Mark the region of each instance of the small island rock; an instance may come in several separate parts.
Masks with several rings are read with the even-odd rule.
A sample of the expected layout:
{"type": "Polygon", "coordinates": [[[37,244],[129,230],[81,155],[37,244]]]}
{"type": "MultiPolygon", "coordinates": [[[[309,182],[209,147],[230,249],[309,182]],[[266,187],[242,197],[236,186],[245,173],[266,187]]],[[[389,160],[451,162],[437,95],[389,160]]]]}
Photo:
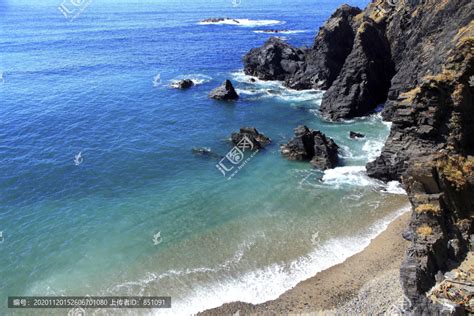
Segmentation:
{"type": "Polygon", "coordinates": [[[223,84],[209,93],[209,97],[214,99],[221,100],[236,100],[240,97],[239,96],[235,90],[230,80],[226,80],[223,84]]]}
{"type": "Polygon", "coordinates": [[[194,86],[194,82],[190,79],[184,79],[172,83],[171,85],[173,88],[180,89],[187,89],[193,86],[194,86]]]}
{"type": "Polygon", "coordinates": [[[286,144],[281,146],[281,151],[282,155],[291,160],[304,160],[309,161],[316,168],[323,170],[330,169],[336,167],[338,163],[338,147],[332,139],[325,136],[322,132],[311,130],[306,126],[299,126],[294,131],[295,137],[286,144]]]}
{"type": "Polygon", "coordinates": [[[269,144],[270,144],[271,140],[271,139],[262,134],[258,132],[256,128],[252,127],[242,127],[238,133],[233,133],[231,137],[232,142],[236,145],[245,137],[247,137],[252,143],[255,149],[259,149],[263,148],[269,144]]]}

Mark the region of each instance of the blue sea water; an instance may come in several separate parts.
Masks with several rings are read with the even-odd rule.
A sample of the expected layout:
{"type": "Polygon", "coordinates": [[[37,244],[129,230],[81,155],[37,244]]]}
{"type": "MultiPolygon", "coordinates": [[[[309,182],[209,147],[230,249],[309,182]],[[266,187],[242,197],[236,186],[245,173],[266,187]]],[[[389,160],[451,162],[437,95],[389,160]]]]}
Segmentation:
{"type": "MultiPolygon", "coordinates": [[[[251,48],[261,45],[270,35],[254,31],[277,28],[298,31],[280,35],[296,46],[311,45],[318,28],[341,3],[327,0],[271,1],[93,1],[74,19],[67,18],[57,9],[61,2],[7,1],[0,1],[0,233],[0,299],[16,295],[153,295],[173,296],[173,309],[165,311],[141,310],[140,314],[189,314],[237,299],[255,303],[275,298],[298,282],[362,249],[398,212],[405,199],[400,191],[366,177],[363,166],[379,152],[390,128],[376,116],[337,124],[321,121],[318,112],[322,91],[297,92],[285,89],[277,82],[252,82],[242,72],[242,57],[251,48]],[[279,145],[291,138],[293,129],[301,123],[323,131],[341,146],[342,167],[322,173],[303,163],[285,161],[279,154],[279,145]],[[215,167],[219,159],[192,154],[192,148],[205,147],[222,156],[230,150],[229,135],[243,126],[253,126],[274,140],[271,146],[259,152],[229,181],[215,167]],[[207,93],[227,78],[233,81],[242,97],[236,103],[223,103],[208,99],[207,93]],[[239,25],[202,25],[199,20],[222,16],[243,19],[239,25]],[[171,89],[170,84],[178,78],[193,78],[198,85],[186,91],[171,89]],[[368,135],[364,140],[352,140],[347,136],[351,129],[368,135]],[[74,159],[80,152],[84,161],[76,166],[74,159]],[[155,245],[153,238],[160,231],[161,243],[155,245]]],[[[1,304],[0,315],[37,315],[37,311],[14,311],[1,304]]],[[[95,315],[139,313],[131,310],[95,311],[95,315]]],[[[345,1],[363,8],[368,1],[345,1]]],[[[49,315],[66,315],[67,311],[45,311],[49,315]]]]}

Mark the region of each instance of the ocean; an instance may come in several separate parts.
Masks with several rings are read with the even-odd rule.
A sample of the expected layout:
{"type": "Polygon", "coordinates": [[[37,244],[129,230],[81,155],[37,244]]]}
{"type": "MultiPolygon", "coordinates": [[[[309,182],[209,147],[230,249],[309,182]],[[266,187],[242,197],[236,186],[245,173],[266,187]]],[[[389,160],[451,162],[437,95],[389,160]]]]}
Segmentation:
{"type": "MultiPolygon", "coordinates": [[[[92,315],[187,315],[236,300],[258,303],[275,298],[303,280],[363,249],[393,218],[405,211],[406,197],[397,183],[385,184],[366,177],[364,165],[379,154],[391,127],[377,115],[334,124],[321,121],[318,111],[323,91],[291,91],[276,82],[253,81],[243,74],[242,56],[272,36],[261,30],[288,29],[279,35],[295,46],[311,45],[318,29],[341,3],[329,0],[265,1],[76,1],[0,1],[0,299],[5,302],[7,296],[88,295],[172,296],[171,310],[87,310],[92,315]],[[303,124],[325,133],[339,144],[342,166],[322,173],[306,163],[283,160],[278,146],[292,138],[294,128],[303,124]],[[215,166],[230,149],[229,135],[244,126],[253,126],[272,139],[272,145],[254,154],[232,178],[225,177],[215,166]],[[220,102],[208,99],[207,93],[230,78],[241,96],[238,102],[220,102]],[[169,88],[172,81],[190,77],[197,85],[184,91],[169,88]],[[234,17],[239,23],[199,23],[210,17],[234,17]],[[362,132],[367,138],[356,140],[349,139],[349,131],[362,132]],[[196,147],[212,151],[213,155],[197,155],[196,147]]],[[[67,315],[68,310],[13,310],[0,305],[0,315],[67,315]]],[[[344,1],[363,8],[369,1],[344,1]]]]}

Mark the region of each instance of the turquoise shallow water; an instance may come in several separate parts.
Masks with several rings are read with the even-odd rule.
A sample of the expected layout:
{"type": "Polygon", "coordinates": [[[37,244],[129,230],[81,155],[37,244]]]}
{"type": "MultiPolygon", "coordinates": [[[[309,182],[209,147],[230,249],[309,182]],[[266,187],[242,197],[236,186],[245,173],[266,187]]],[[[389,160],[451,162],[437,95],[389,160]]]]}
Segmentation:
{"type": "MultiPolygon", "coordinates": [[[[74,21],[65,20],[52,0],[39,4],[0,2],[0,37],[2,82],[0,88],[0,226],[5,241],[0,244],[0,296],[23,295],[167,295],[173,296],[173,309],[164,313],[187,314],[237,299],[255,303],[274,298],[301,280],[361,249],[393,217],[405,198],[393,183],[388,187],[365,176],[363,167],[381,148],[390,128],[376,116],[338,124],[320,121],[317,110],[322,96],[321,91],[291,92],[274,82],[251,82],[241,72],[241,58],[250,48],[260,45],[269,35],[253,32],[273,27],[301,31],[283,35],[294,45],[311,44],[317,29],[339,4],[331,1],[297,1],[290,5],[276,1],[243,2],[234,8],[231,1],[212,2],[118,3],[95,1],[74,21]],[[293,128],[301,124],[321,130],[341,145],[342,167],[325,173],[314,170],[306,163],[288,162],[280,157],[278,145],[291,138],[293,128]],[[226,139],[241,126],[254,126],[274,140],[271,146],[257,153],[230,182],[215,167],[217,159],[192,155],[193,147],[208,147],[223,156],[231,147],[226,139]],[[209,100],[206,94],[226,78],[233,79],[242,98],[234,104],[224,104],[209,100]],[[227,25],[199,25],[197,21],[214,15],[250,19],[245,26],[227,25]],[[190,77],[200,84],[187,91],[169,89],[170,81],[181,77],[190,77]],[[349,130],[363,132],[368,138],[355,141],[348,138],[349,130]],[[158,246],[153,243],[153,236],[160,231],[163,240],[158,246]],[[84,162],[75,166],[74,158],[81,151],[84,162]],[[159,73],[161,81],[154,80],[159,73]]],[[[11,311],[0,305],[0,314],[28,315],[38,313],[11,311]]],[[[350,1],[354,5],[365,6],[365,1],[350,1]]],[[[111,312],[96,310],[97,316],[111,312]]]]}

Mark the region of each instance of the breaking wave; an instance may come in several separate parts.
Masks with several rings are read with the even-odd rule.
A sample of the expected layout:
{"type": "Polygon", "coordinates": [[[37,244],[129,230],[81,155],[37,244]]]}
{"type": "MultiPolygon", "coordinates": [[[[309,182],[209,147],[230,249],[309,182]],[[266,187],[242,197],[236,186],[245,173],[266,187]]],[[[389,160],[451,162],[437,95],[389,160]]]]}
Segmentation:
{"type": "Polygon", "coordinates": [[[285,22],[277,20],[259,20],[243,19],[221,18],[219,19],[209,19],[201,21],[197,24],[204,25],[232,25],[244,27],[251,27],[268,26],[275,25],[284,24],[285,22]]]}

